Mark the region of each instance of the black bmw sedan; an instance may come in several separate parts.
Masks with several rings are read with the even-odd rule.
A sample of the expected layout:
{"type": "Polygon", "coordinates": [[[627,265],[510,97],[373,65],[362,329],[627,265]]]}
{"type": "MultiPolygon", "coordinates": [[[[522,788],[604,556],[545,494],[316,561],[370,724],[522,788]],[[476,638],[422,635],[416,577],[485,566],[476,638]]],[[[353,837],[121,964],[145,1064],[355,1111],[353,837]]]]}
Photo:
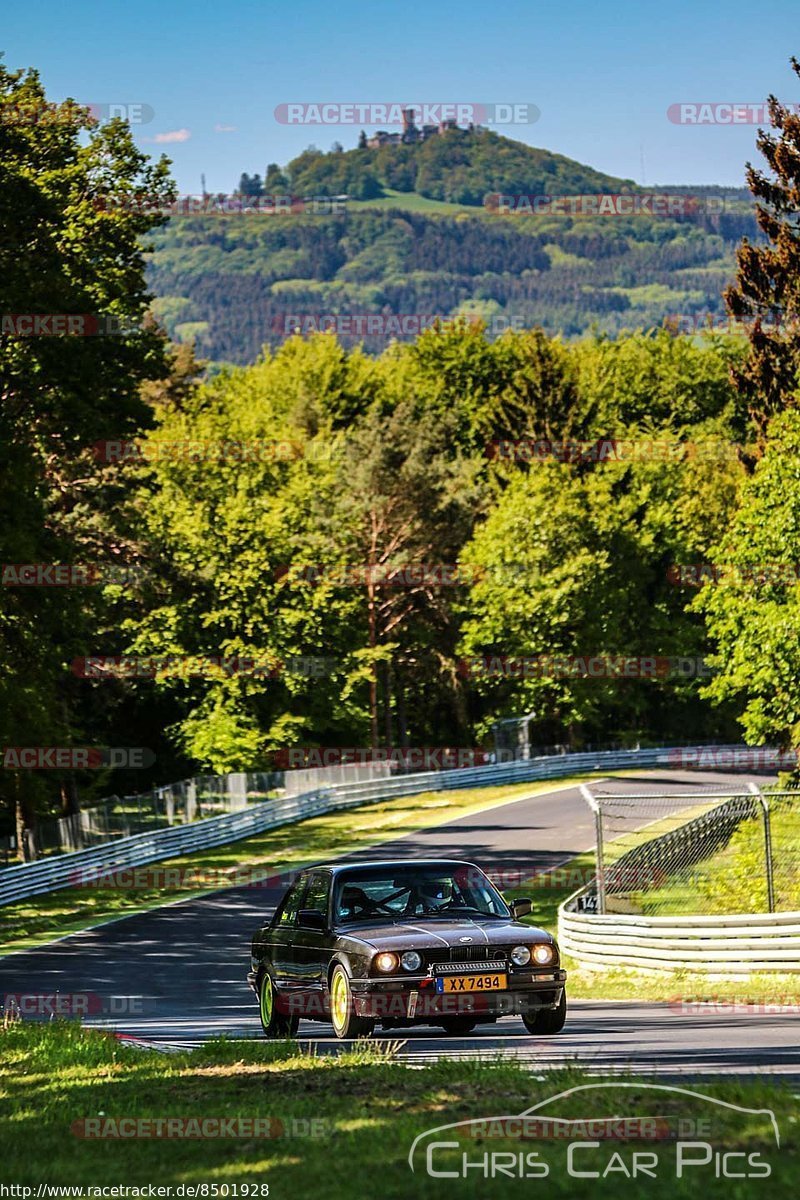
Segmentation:
{"type": "Polygon", "coordinates": [[[469,1033],[478,1023],[493,1022],[505,1015],[519,1015],[530,1033],[540,1035],[560,1033],[566,1018],[565,972],[560,968],[558,950],[552,935],[518,920],[530,911],[531,901],[519,899],[508,905],[481,869],[470,863],[452,860],[421,860],[315,866],[303,872],[283,898],[272,919],[254,934],[249,982],[258,996],[261,1021],[266,1036],[293,1036],[301,1018],[331,1022],[338,1038],[367,1037],[379,1022],[383,1030],[419,1024],[437,1025],[454,1035],[469,1033]]]}

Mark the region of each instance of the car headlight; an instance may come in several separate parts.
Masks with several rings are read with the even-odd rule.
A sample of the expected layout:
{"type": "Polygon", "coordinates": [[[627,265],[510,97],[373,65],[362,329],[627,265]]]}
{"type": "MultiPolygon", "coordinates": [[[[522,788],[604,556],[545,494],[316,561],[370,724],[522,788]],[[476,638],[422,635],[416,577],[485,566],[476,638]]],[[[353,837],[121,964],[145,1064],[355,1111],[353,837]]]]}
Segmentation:
{"type": "Polygon", "coordinates": [[[422,966],[422,957],[417,951],[407,951],[402,954],[400,961],[403,968],[408,971],[416,971],[422,966]]]}
{"type": "Polygon", "coordinates": [[[375,965],[379,971],[386,973],[396,970],[399,962],[397,954],[390,952],[382,952],[376,956],[375,965]]]}
{"type": "Polygon", "coordinates": [[[538,944],[533,949],[533,959],[539,965],[547,965],[553,962],[556,956],[555,947],[551,944],[538,944]]]}
{"type": "Polygon", "coordinates": [[[521,967],[526,965],[531,960],[531,951],[527,946],[519,945],[513,948],[511,952],[511,959],[514,964],[521,967]]]}

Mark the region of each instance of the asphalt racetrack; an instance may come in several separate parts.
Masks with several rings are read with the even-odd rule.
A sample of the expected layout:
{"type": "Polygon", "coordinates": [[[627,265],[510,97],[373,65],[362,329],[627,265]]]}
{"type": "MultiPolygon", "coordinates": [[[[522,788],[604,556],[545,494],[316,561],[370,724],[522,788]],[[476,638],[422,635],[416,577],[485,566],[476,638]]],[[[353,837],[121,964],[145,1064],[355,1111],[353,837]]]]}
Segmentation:
{"type": "MultiPolygon", "coordinates": [[[[91,1012],[84,1021],[166,1049],[196,1045],[212,1036],[248,1039],[261,1037],[255,998],[246,983],[251,935],[280,898],[280,889],[238,887],[128,917],[38,948],[0,957],[0,993],[85,994],[96,997],[101,1013],[91,1012]]],[[[442,1055],[474,1057],[515,1056],[541,1068],[578,1062],[590,1071],[605,1074],[617,1070],[699,1078],[722,1073],[800,1074],[799,1017],[793,1012],[767,1012],[711,1005],[687,1012],[678,1002],[642,1003],[632,996],[628,1002],[572,1001],[564,1033],[551,1038],[531,1037],[518,1018],[509,1017],[460,1038],[447,1038],[440,1029],[424,1026],[374,1035],[404,1042],[400,1056],[422,1063],[442,1055]]],[[[555,789],[402,837],[351,856],[356,859],[454,857],[472,860],[486,870],[526,874],[555,867],[594,845],[594,819],[577,787],[555,789]]],[[[683,771],[647,771],[614,780],[613,790],[623,792],[694,790],[703,785],[743,787],[745,777],[683,771]]],[[[303,1020],[297,1037],[322,1053],[336,1053],[341,1046],[329,1025],[303,1020]]]]}

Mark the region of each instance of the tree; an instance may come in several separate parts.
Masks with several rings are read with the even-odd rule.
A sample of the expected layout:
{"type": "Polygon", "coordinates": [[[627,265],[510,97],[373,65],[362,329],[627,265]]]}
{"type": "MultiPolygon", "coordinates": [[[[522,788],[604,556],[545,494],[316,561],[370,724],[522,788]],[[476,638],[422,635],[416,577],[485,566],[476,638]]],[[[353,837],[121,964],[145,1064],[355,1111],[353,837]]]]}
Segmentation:
{"type": "MultiPolygon", "coordinates": [[[[476,579],[464,604],[461,649],[470,686],[482,697],[481,731],[498,717],[534,713],[533,737],[544,743],[593,741],[654,735],[695,736],[703,724],[716,734],[699,698],[700,675],[689,663],[705,652],[705,636],[700,620],[684,611],[688,593],[671,582],[670,564],[698,562],[726,526],[735,503],[742,468],[733,452],[720,462],[712,453],[729,431],[723,425],[693,430],[692,442],[670,460],[612,458],[583,466],[543,461],[509,473],[504,490],[463,554],[476,579]],[[601,665],[593,676],[576,663],[573,674],[567,660],[616,658],[685,659],[685,674],[661,675],[653,665],[647,678],[618,677],[601,665]]],[[[632,428],[627,432],[630,444],[653,439],[632,428]]],[[[657,442],[677,441],[669,427],[659,432],[657,442]]]]}
{"type": "Polygon", "coordinates": [[[340,561],[345,533],[337,528],[333,539],[319,527],[318,512],[334,508],[340,432],[368,405],[375,388],[373,367],[362,354],[346,355],[331,337],[319,336],[306,341],[290,338],[277,354],[250,368],[225,372],[180,400],[159,406],[149,462],[144,465],[137,503],[148,542],[156,549],[153,584],[140,611],[125,625],[126,652],[253,660],[259,671],[206,670],[186,678],[166,672],[156,680],[156,692],[171,704],[170,734],[176,746],[204,769],[223,771],[267,766],[269,753],[303,738],[341,742],[364,724],[360,698],[344,693],[349,654],[360,648],[356,615],[361,594],[328,586],[326,568],[340,561]],[[158,442],[203,447],[196,457],[159,455],[158,442]],[[290,668],[301,660],[326,666],[320,677],[290,668]],[[310,568],[312,579],[289,570],[296,564],[310,568]],[[313,582],[316,569],[321,569],[322,585],[313,582]]]}
{"type": "Polygon", "coordinates": [[[362,129],[360,132],[358,140],[358,149],[363,150],[367,149],[367,139],[366,132],[362,129]]]}
{"type": "MultiPolygon", "coordinates": [[[[142,382],[165,372],[164,336],[143,320],[150,298],[145,285],[141,237],[162,221],[155,210],[174,197],[166,158],[153,165],[136,149],[126,124],[116,119],[103,126],[71,100],[59,106],[48,102],[36,72],[11,72],[0,64],[0,311],[8,324],[0,341],[0,559],[4,564],[114,562],[121,544],[107,487],[108,471],[91,446],[130,437],[150,416],[138,393],[142,382]],[[70,314],[87,317],[86,336],[26,336],[8,314],[70,314]]],[[[70,745],[103,732],[103,722],[91,727],[67,665],[71,656],[89,653],[104,601],[99,588],[4,587],[0,588],[0,746],[70,745]]],[[[67,772],[2,771],[0,794],[7,811],[14,810],[20,845],[25,844],[39,807],[75,804],[75,779],[67,772]]]]}
{"type": "Polygon", "coordinates": [[[800,748],[800,544],[800,413],[795,405],[790,410],[771,419],[764,451],[743,491],[741,504],[728,533],[718,541],[713,558],[723,569],[719,581],[705,585],[694,603],[704,617],[717,651],[711,660],[717,671],[705,694],[716,702],[736,702],[747,741],[752,744],[775,744],[786,749],[800,748]]]}
{"type": "MultiPolygon", "coordinates": [[[[800,206],[800,115],[769,96],[768,102],[771,124],[780,134],[759,130],[756,145],[767,162],[771,175],[747,164],[747,183],[757,202],[756,219],[769,244],[758,246],[745,237],[737,253],[737,280],[723,294],[730,315],[753,322],[749,327],[750,355],[745,365],[734,372],[734,381],[749,403],[752,416],[763,433],[770,417],[794,401],[800,355],[800,232],[796,216],[800,206]]],[[[795,75],[800,79],[800,64],[794,56],[790,61],[795,75]]]]}
{"type": "Polygon", "coordinates": [[[362,420],[347,441],[335,489],[336,503],[321,517],[355,566],[366,600],[366,647],[361,657],[369,685],[370,745],[379,745],[379,682],[382,677],[385,739],[392,746],[395,720],[401,744],[406,744],[408,730],[407,697],[413,697],[415,734],[456,730],[463,737],[467,732],[465,711],[459,707],[455,655],[457,628],[452,601],[454,587],[447,574],[452,571],[481,511],[485,486],[481,480],[482,462],[453,451],[453,423],[446,418],[432,422],[418,403],[406,398],[389,411],[378,403],[362,420]]]}
{"type": "Polygon", "coordinates": [[[260,175],[256,173],[252,177],[244,172],[240,177],[238,188],[238,194],[247,197],[257,198],[263,195],[264,189],[260,175]]]}
{"type": "Polygon", "coordinates": [[[264,192],[268,195],[277,195],[285,193],[289,186],[287,177],[281,170],[278,164],[274,163],[269,163],[266,170],[264,182],[264,192]]]}

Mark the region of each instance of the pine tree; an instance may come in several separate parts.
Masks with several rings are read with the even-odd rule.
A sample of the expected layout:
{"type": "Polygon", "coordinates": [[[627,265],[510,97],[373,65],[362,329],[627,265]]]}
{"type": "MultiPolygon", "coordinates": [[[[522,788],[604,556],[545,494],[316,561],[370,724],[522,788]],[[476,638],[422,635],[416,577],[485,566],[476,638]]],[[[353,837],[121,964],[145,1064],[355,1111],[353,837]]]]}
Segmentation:
{"type": "MultiPolygon", "coordinates": [[[[737,319],[749,319],[750,353],[743,367],[733,372],[733,382],[748,401],[752,417],[762,431],[773,414],[790,405],[797,387],[797,369],[800,362],[800,228],[796,219],[800,210],[800,115],[770,95],[768,99],[770,122],[778,134],[759,129],[756,145],[770,167],[770,174],[747,164],[747,184],[756,200],[756,219],[768,242],[759,246],[744,238],[737,252],[737,281],[725,290],[724,297],[729,313],[737,319]]],[[[800,79],[800,63],[792,56],[790,65],[800,79]]]]}

